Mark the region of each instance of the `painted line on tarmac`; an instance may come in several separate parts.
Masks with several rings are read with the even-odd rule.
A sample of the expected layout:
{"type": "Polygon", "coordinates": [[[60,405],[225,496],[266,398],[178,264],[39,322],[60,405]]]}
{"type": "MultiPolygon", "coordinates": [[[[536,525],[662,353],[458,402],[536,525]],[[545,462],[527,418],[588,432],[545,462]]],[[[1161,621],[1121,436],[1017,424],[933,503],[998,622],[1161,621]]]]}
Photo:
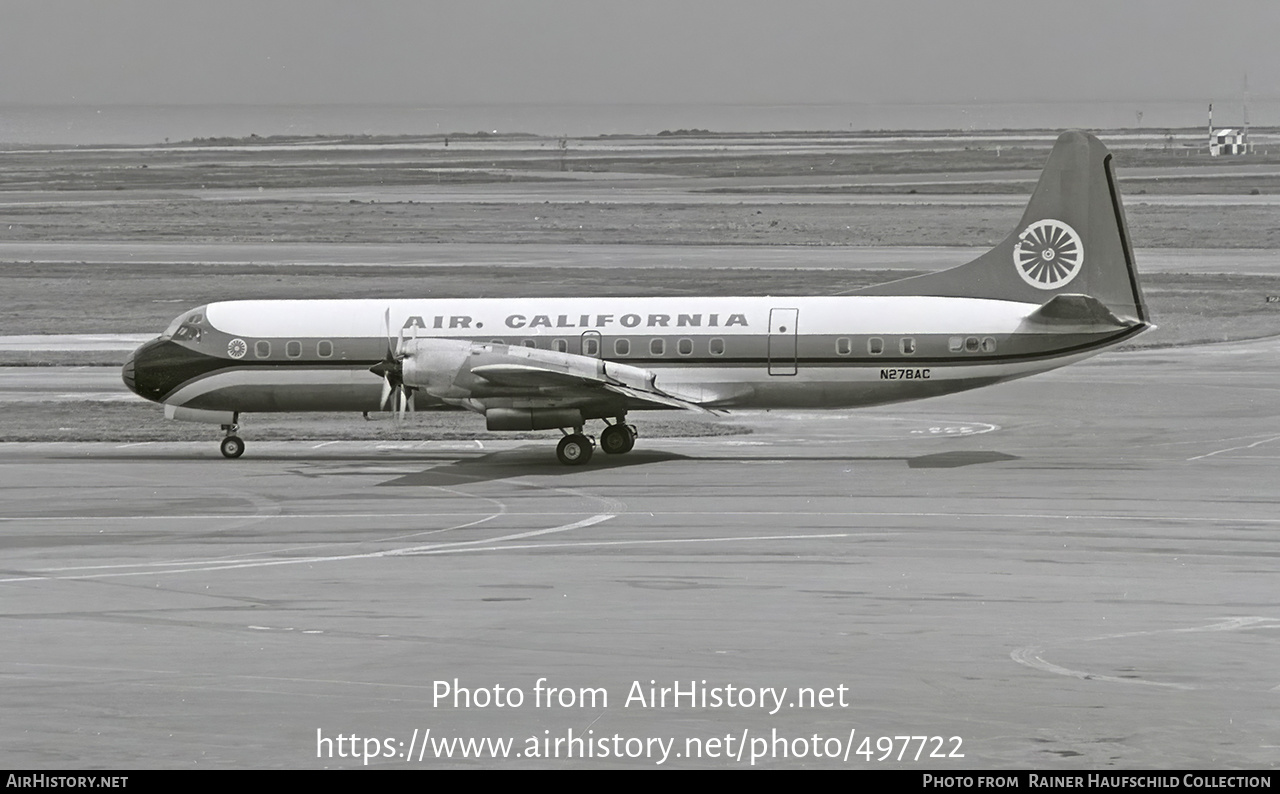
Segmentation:
{"type": "Polygon", "coordinates": [[[1189,461],[1194,461],[1206,459],[1222,453],[1251,449],[1258,446],[1278,440],[1280,440],[1280,436],[1274,436],[1247,445],[1227,448],[1214,451],[1206,454],[1193,457],[1186,459],[1189,461]]]}
{"type": "MultiPolygon", "coordinates": [[[[1010,653],[1011,658],[1017,663],[1043,671],[1084,680],[1150,686],[1187,691],[1192,691],[1206,688],[1186,684],[1104,675],[1060,666],[1044,659],[1045,646],[1031,645],[1016,649],[1010,653]]],[[[1054,644],[1058,647],[1109,640],[1126,639],[1171,634],[1233,631],[1258,628],[1268,629],[1280,627],[1280,619],[1250,616],[1229,618],[1222,621],[1204,626],[1103,635],[1075,641],[1065,641],[1054,644]]]]}
{"type": "Polygon", "coordinates": [[[833,539],[869,537],[887,537],[901,534],[896,532],[867,532],[865,533],[840,533],[793,535],[747,536],[712,538],[640,539],[634,540],[564,542],[471,548],[467,549],[444,549],[422,552],[414,552],[410,556],[423,556],[464,552],[569,548],[605,547],[656,545],[765,541],[833,539]]]}
{"type": "MultiPolygon", "coordinates": [[[[36,575],[0,579],[0,584],[49,580],[73,580],[127,577],[131,576],[180,574],[262,567],[371,559],[419,554],[444,549],[453,549],[483,545],[487,547],[510,540],[514,540],[589,527],[617,517],[615,514],[599,514],[565,525],[479,540],[456,541],[357,554],[265,560],[236,560],[125,564],[117,566],[101,566],[100,568],[136,568],[143,566],[167,568],[163,570],[137,570],[65,575],[36,575]]],[[[72,568],[52,569],[52,571],[77,570],[72,568]]]]}

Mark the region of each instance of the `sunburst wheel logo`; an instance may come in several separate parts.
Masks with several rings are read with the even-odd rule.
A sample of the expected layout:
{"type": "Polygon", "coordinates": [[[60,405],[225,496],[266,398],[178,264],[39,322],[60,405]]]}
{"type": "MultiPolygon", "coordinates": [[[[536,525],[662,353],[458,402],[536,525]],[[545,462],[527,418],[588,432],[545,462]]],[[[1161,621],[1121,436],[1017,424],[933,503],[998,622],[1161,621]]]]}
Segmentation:
{"type": "Polygon", "coordinates": [[[242,338],[234,338],[228,342],[227,351],[229,356],[235,359],[243,358],[247,352],[247,344],[242,338]]]}
{"type": "Polygon", "coordinates": [[[1083,244],[1079,235],[1069,224],[1053,219],[1044,219],[1029,225],[1020,235],[1013,252],[1014,264],[1019,274],[1025,282],[1036,288],[1046,290],[1063,287],[1079,274],[1084,258],[1083,244]]]}

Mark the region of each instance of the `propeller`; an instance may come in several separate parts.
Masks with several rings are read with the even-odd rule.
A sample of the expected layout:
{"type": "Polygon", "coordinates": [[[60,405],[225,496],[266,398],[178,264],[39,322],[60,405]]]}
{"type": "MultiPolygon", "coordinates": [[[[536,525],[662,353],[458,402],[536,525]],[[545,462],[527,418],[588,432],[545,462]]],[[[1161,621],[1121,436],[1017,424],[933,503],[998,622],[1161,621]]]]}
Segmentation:
{"type": "MultiPolygon", "coordinates": [[[[397,419],[402,419],[405,412],[414,410],[414,388],[403,383],[403,361],[407,357],[406,342],[403,328],[400,329],[398,338],[393,339],[390,327],[390,308],[388,307],[384,315],[384,327],[387,339],[387,349],[384,359],[370,368],[371,372],[382,377],[384,382],[379,403],[380,409],[385,410],[394,398],[394,409],[397,419]]],[[[416,326],[413,326],[413,339],[416,339],[416,326]]]]}

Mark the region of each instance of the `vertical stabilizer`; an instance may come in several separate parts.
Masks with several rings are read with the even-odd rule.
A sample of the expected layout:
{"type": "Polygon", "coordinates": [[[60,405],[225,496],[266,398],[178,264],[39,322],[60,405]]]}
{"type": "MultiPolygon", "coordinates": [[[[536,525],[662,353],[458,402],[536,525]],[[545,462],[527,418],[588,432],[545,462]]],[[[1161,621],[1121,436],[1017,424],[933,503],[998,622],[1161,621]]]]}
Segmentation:
{"type": "Polygon", "coordinates": [[[855,293],[873,295],[918,295],[984,298],[1043,304],[1060,295],[1086,295],[1103,304],[1113,315],[1126,322],[1147,323],[1147,311],[1138,280],[1122,204],[1111,165],[1113,156],[1097,138],[1084,132],[1070,131],[1058,137],[1019,225],[1003,242],[979,258],[958,267],[877,286],[855,293]]]}

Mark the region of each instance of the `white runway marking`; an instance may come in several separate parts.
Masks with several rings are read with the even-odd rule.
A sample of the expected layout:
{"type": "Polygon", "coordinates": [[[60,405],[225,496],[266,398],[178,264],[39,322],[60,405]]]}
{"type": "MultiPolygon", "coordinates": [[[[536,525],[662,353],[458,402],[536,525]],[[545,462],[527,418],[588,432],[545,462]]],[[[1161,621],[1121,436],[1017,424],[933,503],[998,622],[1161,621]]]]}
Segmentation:
{"type": "MultiPolygon", "coordinates": [[[[260,560],[243,559],[233,560],[129,564],[114,566],[93,566],[98,570],[121,568],[160,567],[168,570],[132,570],[82,574],[25,576],[0,579],[0,583],[13,583],[29,581],[115,578],[145,575],[160,575],[207,572],[248,568],[358,560],[423,554],[444,549],[482,545],[489,547],[507,541],[588,527],[615,518],[615,514],[600,514],[570,524],[480,540],[458,541],[357,554],[260,560]]],[[[84,570],[77,568],[62,568],[55,571],[84,570]]]]}
{"type": "Polygon", "coordinates": [[[266,560],[227,561],[210,565],[206,564],[178,565],[168,570],[129,571],[58,576],[31,576],[0,579],[0,584],[34,581],[102,579],[151,575],[170,575],[286,565],[307,564],[402,556],[428,556],[444,554],[545,549],[746,542],[762,542],[896,536],[896,532],[835,533],[794,535],[745,536],[702,538],[645,539],[606,541],[585,541],[529,544],[508,544],[504,541],[581,528],[603,522],[617,516],[595,516],[573,524],[491,539],[431,545],[353,555],[266,560]]]}
{"type": "Polygon", "coordinates": [[[603,541],[572,541],[552,543],[511,545],[462,549],[443,549],[421,552],[413,552],[411,556],[420,556],[463,552],[540,549],[632,546],[764,541],[830,539],[868,537],[889,537],[901,534],[894,532],[867,532],[863,533],[846,533],[756,536],[747,536],[708,538],[643,539],[631,540],[603,541]]]}
{"type": "Polygon", "coordinates": [[[995,432],[1001,429],[999,425],[981,422],[945,426],[933,426],[925,430],[912,430],[911,434],[926,434],[936,436],[968,436],[995,432]]]}
{"type": "Polygon", "coordinates": [[[1195,461],[1209,458],[1222,453],[1255,448],[1263,444],[1278,440],[1280,440],[1280,436],[1274,436],[1247,445],[1227,448],[1214,451],[1206,454],[1193,457],[1186,459],[1189,461],[1195,461]]]}
{"type": "MultiPolygon", "coordinates": [[[[1044,659],[1045,646],[1033,645],[1016,649],[1009,654],[1014,661],[1029,667],[1056,674],[1087,680],[1105,681],[1113,683],[1134,684],[1189,691],[1205,688],[1186,684],[1102,675],[1060,666],[1044,659]]],[[[1279,619],[1261,617],[1236,617],[1205,626],[1104,635],[1071,642],[1072,645],[1109,640],[1152,636],[1166,634],[1231,631],[1243,629],[1280,627],[1279,619]]],[[[1067,642],[1055,643],[1060,646],[1070,644],[1067,642]]],[[[1279,687],[1269,691],[1278,691],[1279,687]]]]}

